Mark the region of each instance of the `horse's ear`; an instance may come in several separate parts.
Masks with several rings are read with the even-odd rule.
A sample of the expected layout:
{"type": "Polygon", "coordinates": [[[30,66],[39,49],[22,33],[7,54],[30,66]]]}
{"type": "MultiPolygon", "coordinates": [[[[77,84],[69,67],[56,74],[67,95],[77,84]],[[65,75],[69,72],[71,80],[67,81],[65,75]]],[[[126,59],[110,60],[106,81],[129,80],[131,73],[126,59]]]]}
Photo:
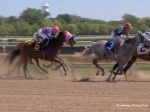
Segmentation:
{"type": "Polygon", "coordinates": [[[140,31],[138,31],[138,35],[139,34],[146,39],[146,36],[140,31]]]}
{"type": "Polygon", "coordinates": [[[138,33],[141,33],[141,31],[138,31],[138,33]]]}

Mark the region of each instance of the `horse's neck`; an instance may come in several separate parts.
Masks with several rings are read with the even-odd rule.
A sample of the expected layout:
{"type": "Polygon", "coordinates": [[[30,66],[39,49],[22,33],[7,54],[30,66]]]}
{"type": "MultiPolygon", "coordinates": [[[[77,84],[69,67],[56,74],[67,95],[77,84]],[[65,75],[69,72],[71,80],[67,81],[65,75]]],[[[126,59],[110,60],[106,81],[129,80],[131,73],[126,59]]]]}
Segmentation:
{"type": "Polygon", "coordinates": [[[58,39],[57,38],[53,44],[55,44],[55,46],[53,50],[55,50],[55,52],[58,52],[61,48],[63,45],[63,41],[58,39]]]}
{"type": "Polygon", "coordinates": [[[131,47],[134,48],[132,47],[137,47],[139,43],[139,38],[137,37],[133,37],[135,38],[131,38],[126,41],[126,44],[131,47]]]}

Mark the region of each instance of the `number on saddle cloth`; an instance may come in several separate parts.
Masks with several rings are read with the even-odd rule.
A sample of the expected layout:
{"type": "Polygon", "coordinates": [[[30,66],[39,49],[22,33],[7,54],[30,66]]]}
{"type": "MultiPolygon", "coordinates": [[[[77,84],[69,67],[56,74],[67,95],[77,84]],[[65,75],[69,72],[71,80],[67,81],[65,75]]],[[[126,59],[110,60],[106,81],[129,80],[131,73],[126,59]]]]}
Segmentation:
{"type": "Polygon", "coordinates": [[[39,51],[41,49],[46,47],[48,43],[48,40],[46,39],[41,42],[37,42],[37,41],[33,43],[33,49],[37,51],[39,51]]]}
{"type": "Polygon", "coordinates": [[[33,50],[38,51],[39,51],[41,47],[39,46],[41,46],[40,43],[41,42],[34,42],[33,45],[33,50]]]}
{"type": "Polygon", "coordinates": [[[117,47],[117,43],[113,41],[107,41],[105,44],[105,50],[108,51],[114,52],[115,48],[117,47]]]}

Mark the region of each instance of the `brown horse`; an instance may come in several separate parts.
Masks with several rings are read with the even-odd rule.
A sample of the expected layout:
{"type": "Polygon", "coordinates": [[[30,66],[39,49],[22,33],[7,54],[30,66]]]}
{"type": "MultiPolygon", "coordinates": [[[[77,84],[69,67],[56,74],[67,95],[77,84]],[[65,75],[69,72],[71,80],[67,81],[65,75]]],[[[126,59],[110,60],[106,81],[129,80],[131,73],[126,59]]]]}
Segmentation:
{"type": "MultiPolygon", "coordinates": [[[[47,46],[43,48],[39,51],[34,51],[33,48],[33,43],[27,42],[23,42],[19,44],[13,49],[12,50],[7,56],[6,59],[7,62],[8,60],[9,64],[12,64],[13,62],[16,58],[16,57],[20,55],[20,60],[16,63],[16,67],[17,65],[19,69],[23,64],[23,69],[25,77],[26,78],[31,78],[27,66],[31,58],[35,59],[38,65],[39,65],[38,59],[40,59],[53,62],[59,63],[63,68],[65,73],[64,75],[66,75],[66,71],[67,73],[65,66],[64,67],[64,63],[58,56],[58,54],[64,43],[66,43],[70,45],[72,47],[76,42],[75,38],[71,38],[66,34],[68,33],[65,33],[69,31],[64,31],[65,32],[60,32],[56,39],[51,39],[47,40],[49,41],[47,46]]],[[[42,70],[46,72],[48,72],[45,70],[41,67],[42,70]]]]}

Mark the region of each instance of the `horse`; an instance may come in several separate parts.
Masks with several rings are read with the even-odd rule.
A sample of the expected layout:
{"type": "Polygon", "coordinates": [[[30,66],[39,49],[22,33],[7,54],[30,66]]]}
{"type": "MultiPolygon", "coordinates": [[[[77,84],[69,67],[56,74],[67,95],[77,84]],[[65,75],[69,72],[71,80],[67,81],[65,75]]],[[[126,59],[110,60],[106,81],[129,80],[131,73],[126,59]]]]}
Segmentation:
{"type": "MultiPolygon", "coordinates": [[[[138,45],[140,46],[137,47],[137,49],[134,54],[130,61],[128,62],[124,68],[124,75],[127,75],[127,72],[136,61],[137,59],[138,58],[145,61],[150,61],[150,45],[147,45],[146,43],[142,43],[138,45]]],[[[118,67],[118,63],[115,63],[117,64],[113,67],[112,71],[113,71],[118,67]]]]}
{"type": "MultiPolygon", "coordinates": [[[[123,70],[126,80],[128,80],[127,77],[127,72],[131,67],[133,64],[137,59],[138,58],[142,59],[143,60],[150,61],[150,55],[148,51],[147,47],[150,46],[150,42],[148,38],[145,37],[145,35],[143,35],[143,33],[139,31],[138,33],[139,34],[134,37],[136,40],[136,38],[138,39],[137,42],[138,42],[134,49],[134,50],[133,54],[131,58],[126,64],[123,69],[123,70]],[[139,49],[142,54],[137,53],[139,52],[139,49]]],[[[107,80],[108,81],[109,81],[113,73],[114,73],[113,81],[114,80],[115,80],[116,75],[120,73],[118,73],[119,71],[118,67],[119,65],[118,61],[113,67],[111,71],[109,72],[112,72],[109,76],[107,80]],[[115,72],[113,71],[117,70],[117,72],[115,72]]],[[[129,39],[125,42],[128,43],[133,40],[131,39],[129,39]]],[[[120,74],[122,74],[121,72],[120,74]]]]}
{"type": "MultiPolygon", "coordinates": [[[[88,48],[83,51],[84,52],[79,53],[79,56],[84,57],[86,57],[92,54],[96,55],[95,56],[93,59],[93,63],[96,67],[97,68],[97,72],[96,75],[99,75],[101,71],[103,77],[105,73],[103,68],[98,64],[98,62],[104,60],[104,59],[107,60],[115,60],[118,64],[118,69],[122,75],[123,71],[123,66],[130,60],[134,53],[136,48],[137,48],[138,44],[143,40],[145,40],[145,38],[139,31],[135,37],[130,39],[127,41],[126,42],[123,46],[119,46],[117,49],[117,54],[111,52],[106,50],[106,43],[110,40],[102,40],[98,41],[93,44],[88,48]]],[[[113,80],[115,80],[116,73],[114,71],[114,76],[113,80]]],[[[109,76],[108,80],[109,80],[111,76],[109,76]]]]}
{"type": "Polygon", "coordinates": [[[72,47],[76,42],[75,38],[70,38],[69,34],[68,36],[68,31],[63,31],[65,32],[60,32],[57,37],[58,38],[53,39],[49,39],[48,42],[47,46],[46,46],[39,51],[34,51],[33,48],[33,43],[27,41],[23,42],[22,42],[14,47],[8,54],[5,59],[5,61],[9,62],[9,64],[12,64],[16,58],[16,57],[20,56],[20,58],[18,62],[17,61],[16,66],[18,65],[19,69],[22,65],[23,67],[23,69],[25,78],[31,78],[29,71],[27,67],[29,62],[31,59],[31,58],[35,59],[36,62],[43,71],[48,72],[41,67],[40,67],[38,59],[40,59],[53,62],[59,63],[63,68],[65,73],[64,74],[64,75],[68,75],[66,73],[67,71],[65,67],[64,63],[58,56],[60,50],[64,44],[65,43],[71,46],[72,47]]]}

